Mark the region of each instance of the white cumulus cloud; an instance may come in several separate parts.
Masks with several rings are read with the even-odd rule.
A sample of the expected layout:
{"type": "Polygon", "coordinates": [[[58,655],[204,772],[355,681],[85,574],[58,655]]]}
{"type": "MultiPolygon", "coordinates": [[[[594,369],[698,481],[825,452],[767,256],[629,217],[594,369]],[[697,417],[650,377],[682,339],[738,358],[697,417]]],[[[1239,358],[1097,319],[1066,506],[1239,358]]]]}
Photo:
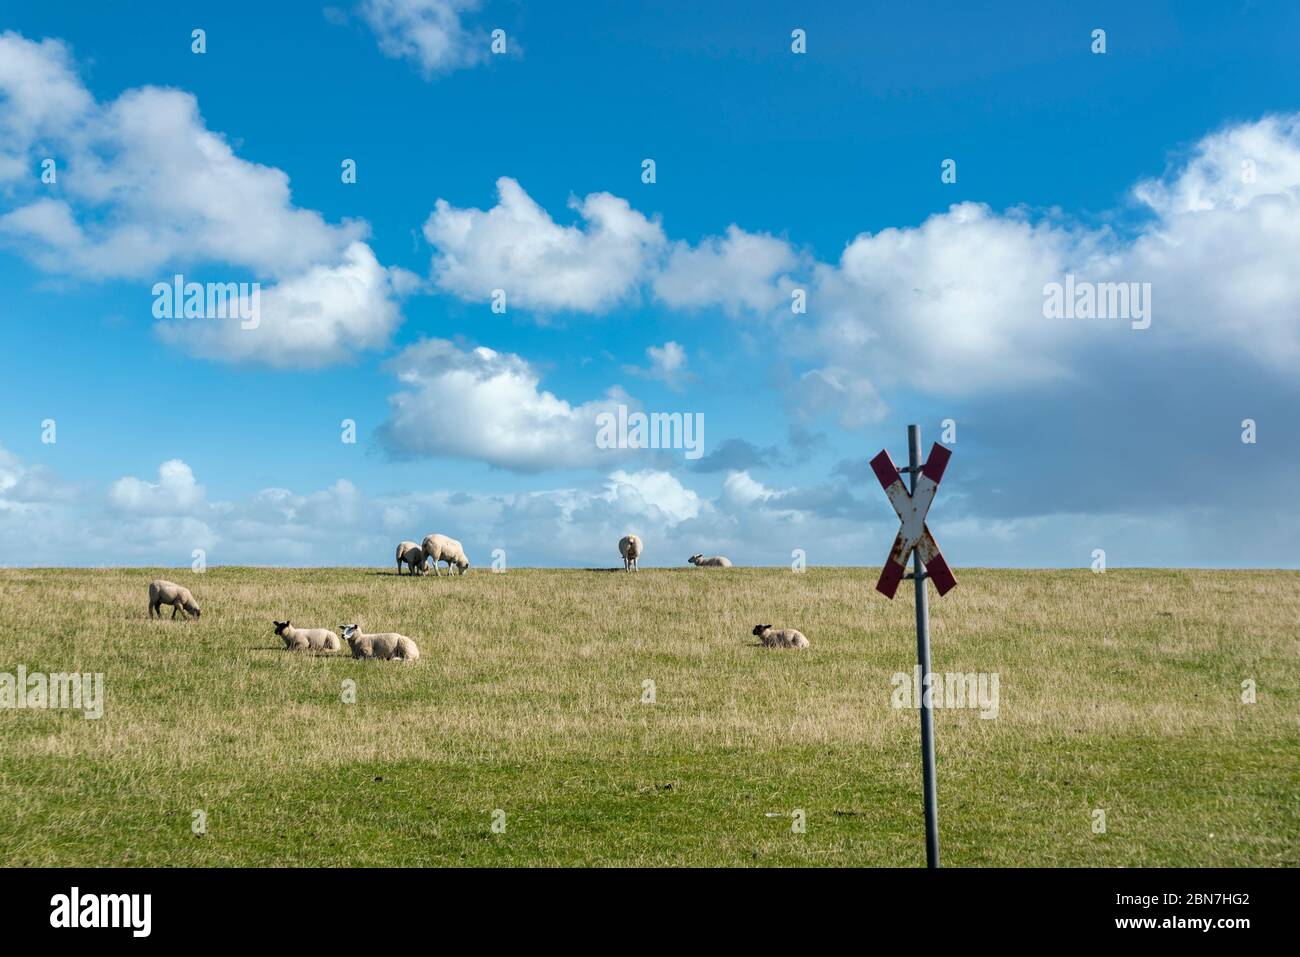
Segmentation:
{"type": "Polygon", "coordinates": [[[448,340],[428,339],[410,346],[389,363],[404,389],[390,397],[390,417],[380,431],[385,444],[397,454],[442,455],[475,459],[503,468],[524,471],[609,465],[621,450],[597,447],[597,416],[632,401],[621,390],[612,389],[603,397],[575,405],[540,387],[541,375],[522,357],[485,348],[461,349],[448,340]]]}
{"type": "Polygon", "coordinates": [[[905,388],[943,396],[990,394],[1047,386],[1112,367],[1119,350],[1149,348],[1170,353],[1195,347],[1210,355],[1224,349],[1280,370],[1300,359],[1300,270],[1295,270],[1295,253],[1300,247],[1300,114],[1237,125],[1205,137],[1165,177],[1139,183],[1133,192],[1148,217],[1127,231],[1071,225],[1017,211],[998,213],[980,203],[960,203],[914,227],[892,228],[854,238],[837,263],[815,266],[807,323],[787,324],[789,350],[821,365],[811,394],[842,410],[842,420],[870,421],[884,410],[874,397],[905,388]],[[1135,332],[1126,321],[1045,319],[1044,285],[1063,282],[1068,273],[1085,282],[1150,283],[1150,329],[1135,332]]]}
{"type": "Polygon", "coordinates": [[[685,348],[675,341],[669,340],[661,346],[650,346],[645,351],[650,364],[646,367],[630,365],[623,367],[628,374],[661,381],[674,390],[681,391],[689,377],[693,378],[688,369],[688,360],[685,348]]]}
{"type": "Polygon", "coordinates": [[[190,466],[178,458],[164,462],[159,468],[158,482],[149,482],[130,476],[117,479],[109,489],[109,500],[116,506],[125,511],[158,514],[173,514],[191,512],[205,501],[205,490],[197,482],[190,466]]]}
{"type": "Polygon", "coordinates": [[[647,469],[634,472],[618,470],[610,474],[606,487],[605,500],[615,504],[626,514],[655,519],[672,526],[699,516],[705,503],[697,493],[687,488],[674,476],[661,470],[647,469]]]}
{"type": "Polygon", "coordinates": [[[794,284],[788,276],[801,262],[788,242],[767,234],[748,233],[733,224],[728,227],[725,237],[707,237],[694,247],[682,241],[674,242],[663,267],[653,280],[654,291],[658,298],[671,307],[689,309],[718,306],[731,316],[746,311],[763,313],[790,301],[790,292],[794,284]]]}
{"type": "Polygon", "coordinates": [[[346,361],[360,351],[382,349],[403,319],[396,300],[411,283],[402,270],[382,267],[367,244],[353,242],[337,265],[311,267],[306,272],[266,289],[260,296],[262,320],[256,324],[234,320],[168,320],[157,325],[159,335],[195,356],[262,363],[275,366],[307,368],[346,361]]]}
{"type": "Polygon", "coordinates": [[[418,65],[425,76],[473,65],[484,61],[488,54],[488,40],[485,32],[469,30],[463,23],[461,15],[478,7],[478,0],[364,0],[359,9],[362,17],[376,35],[381,50],[386,56],[396,59],[409,59],[418,65]]]}
{"type": "MultiPolygon", "coordinates": [[[[285,172],[238,157],[224,136],[207,129],[194,96],[181,90],[146,87],[128,90],[112,101],[98,102],[85,88],[65,47],[56,41],[33,42],[11,31],[0,35],[0,130],[11,134],[0,148],[0,183],[9,161],[34,169],[36,135],[59,155],[60,199],[38,194],[34,174],[0,195],[0,238],[46,271],[98,280],[128,279],[151,285],[183,270],[187,281],[208,282],[259,281],[265,284],[261,322],[257,332],[198,329],[191,338],[168,330],[163,333],[214,358],[264,362],[277,365],[315,365],[345,357],[352,349],[382,347],[400,318],[396,298],[411,285],[405,274],[380,266],[365,241],[369,230],[363,221],[326,222],[320,213],[294,205],[285,172]]],[[[237,325],[231,320],[201,320],[237,325]]]]}
{"type": "Polygon", "coordinates": [[[469,301],[488,301],[496,288],[505,291],[508,306],[540,311],[571,310],[581,312],[600,312],[628,298],[649,271],[665,241],[660,225],[633,209],[626,200],[607,193],[593,193],[582,199],[572,198],[569,205],[583,221],[581,225],[560,225],[512,178],[497,179],[498,204],[488,210],[456,208],[440,198],[424,226],[424,235],[435,248],[432,267],[435,283],[444,290],[469,301]]]}

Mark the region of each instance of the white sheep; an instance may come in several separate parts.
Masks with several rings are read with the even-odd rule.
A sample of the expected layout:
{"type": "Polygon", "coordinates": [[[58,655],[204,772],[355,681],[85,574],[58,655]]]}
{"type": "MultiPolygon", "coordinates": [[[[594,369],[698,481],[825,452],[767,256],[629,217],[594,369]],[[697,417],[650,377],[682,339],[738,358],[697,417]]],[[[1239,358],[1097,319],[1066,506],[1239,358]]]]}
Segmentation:
{"type": "Polygon", "coordinates": [[[732,563],[729,558],[722,556],[705,557],[699,554],[695,554],[688,559],[688,563],[694,564],[698,567],[715,567],[728,568],[732,567],[732,563]]]}
{"type": "Polygon", "coordinates": [[[164,604],[173,606],[172,620],[176,618],[177,613],[181,611],[198,619],[201,614],[200,609],[189,589],[166,580],[155,580],[149,584],[149,617],[161,617],[160,606],[164,604]]]}
{"type": "Polygon", "coordinates": [[[625,571],[639,570],[638,560],[643,551],[643,542],[636,534],[628,534],[619,540],[619,550],[624,562],[625,571]]]}
{"type": "Polygon", "coordinates": [[[422,546],[412,541],[407,540],[398,544],[396,551],[396,558],[398,574],[402,575],[403,563],[407,566],[411,574],[418,574],[422,575],[427,573],[427,559],[424,553],[422,546]]]}
{"type": "Polygon", "coordinates": [[[770,625],[761,624],[754,627],[752,634],[759,637],[764,646],[778,648],[793,648],[800,649],[809,647],[809,640],[798,630],[789,628],[775,629],[770,625]]]}
{"type": "Polygon", "coordinates": [[[275,632],[284,642],[287,650],[295,651],[308,650],[320,652],[337,652],[341,650],[341,643],[338,635],[331,631],[323,628],[309,629],[291,627],[290,622],[273,621],[275,632]]]}
{"type": "Polygon", "coordinates": [[[341,626],[342,635],[349,645],[354,659],[371,658],[387,660],[398,659],[413,661],[420,657],[420,651],[413,640],[397,633],[363,633],[355,623],[341,626]]]}
{"type": "Polygon", "coordinates": [[[457,567],[458,573],[463,575],[471,566],[459,541],[440,534],[430,534],[423,539],[422,547],[426,561],[432,561],[435,575],[441,576],[439,561],[446,561],[449,577],[453,565],[457,567]]]}

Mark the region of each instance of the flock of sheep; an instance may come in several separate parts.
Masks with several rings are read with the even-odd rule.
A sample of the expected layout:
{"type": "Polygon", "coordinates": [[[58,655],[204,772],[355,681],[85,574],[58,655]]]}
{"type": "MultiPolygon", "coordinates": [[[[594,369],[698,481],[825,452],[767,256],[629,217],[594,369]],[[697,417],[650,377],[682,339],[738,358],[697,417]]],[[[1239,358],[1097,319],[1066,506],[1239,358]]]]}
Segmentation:
{"type": "MultiPolygon", "coordinates": [[[[449,578],[454,566],[462,576],[471,567],[460,541],[438,534],[430,534],[420,544],[407,540],[400,543],[395,551],[399,577],[405,566],[411,575],[427,575],[431,561],[435,575],[441,576],[440,563],[445,561],[449,578]]],[[[413,661],[420,657],[419,647],[408,637],[394,632],[364,633],[356,623],[340,626],[343,640],[347,642],[354,658],[413,661]]],[[[287,650],[335,653],[343,649],[339,635],[325,628],[294,628],[289,620],[272,623],[287,650]]],[[[172,620],[178,615],[201,617],[201,610],[190,590],[173,582],[159,579],[149,584],[149,618],[162,617],[161,605],[173,607],[172,620]]],[[[785,648],[807,648],[810,642],[796,629],[776,629],[769,625],[761,624],[754,627],[752,634],[766,647],[785,648]]],[[[639,536],[630,533],[619,540],[618,546],[626,572],[639,571],[639,559],[643,552],[643,543],[639,536]]],[[[726,557],[694,554],[687,561],[698,567],[732,568],[732,562],[726,557]]]]}
{"type": "MultiPolygon", "coordinates": [[[[356,623],[341,626],[343,639],[349,644],[353,658],[414,661],[420,657],[419,647],[409,637],[396,633],[364,633],[356,623]]],[[[342,646],[339,635],[329,629],[319,628],[294,628],[288,620],[282,621],[274,620],[275,635],[282,639],[287,650],[326,653],[340,652],[342,646]]],[[[161,618],[161,605],[173,606],[172,620],[179,614],[201,618],[201,610],[191,591],[183,586],[162,579],[151,582],[149,586],[149,616],[161,618]]]]}

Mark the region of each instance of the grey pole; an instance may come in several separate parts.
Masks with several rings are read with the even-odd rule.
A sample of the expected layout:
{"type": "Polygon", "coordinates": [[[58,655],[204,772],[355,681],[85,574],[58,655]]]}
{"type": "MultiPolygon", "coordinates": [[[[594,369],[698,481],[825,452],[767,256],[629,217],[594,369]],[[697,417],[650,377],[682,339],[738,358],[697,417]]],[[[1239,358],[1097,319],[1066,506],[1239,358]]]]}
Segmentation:
{"type": "MultiPolygon", "coordinates": [[[[920,553],[913,551],[913,574],[915,586],[915,605],[917,632],[917,657],[922,679],[922,699],[920,704],[921,743],[923,766],[923,792],[926,838],[927,867],[934,868],[940,867],[937,816],[937,804],[932,709],[925,679],[931,672],[928,618],[928,595],[920,553]]],[[[921,466],[921,448],[919,425],[908,425],[910,492],[915,493],[921,466]]]]}

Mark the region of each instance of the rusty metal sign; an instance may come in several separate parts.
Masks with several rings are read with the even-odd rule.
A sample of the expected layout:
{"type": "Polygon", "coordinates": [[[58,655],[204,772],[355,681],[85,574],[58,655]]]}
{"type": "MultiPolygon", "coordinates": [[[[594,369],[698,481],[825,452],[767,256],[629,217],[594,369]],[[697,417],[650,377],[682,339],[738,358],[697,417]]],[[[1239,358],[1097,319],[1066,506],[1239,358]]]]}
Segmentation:
{"type": "MultiPolygon", "coordinates": [[[[902,524],[875,588],[892,600],[904,576],[914,580],[918,669],[926,688],[931,684],[931,663],[926,579],[932,580],[941,596],[956,586],[956,581],[925,522],[926,518],[951,455],[951,451],[935,442],[924,465],[920,460],[920,427],[908,425],[910,491],[886,450],[882,450],[870,463],[902,524]],[[907,575],[905,565],[910,555],[913,561],[913,572],[907,575]]],[[[937,795],[932,704],[928,690],[919,703],[927,867],[940,867],[937,795]]]]}
{"type": "MultiPolygon", "coordinates": [[[[906,571],[906,564],[914,549],[924,564],[927,575],[934,584],[941,597],[955,586],[956,581],[925,521],[951,454],[950,450],[935,442],[927,460],[912,483],[913,489],[909,492],[900,472],[885,449],[869,462],[901,523],[900,527],[875,589],[892,599],[906,571]]],[[[913,473],[917,466],[911,465],[908,470],[913,473]]]]}

